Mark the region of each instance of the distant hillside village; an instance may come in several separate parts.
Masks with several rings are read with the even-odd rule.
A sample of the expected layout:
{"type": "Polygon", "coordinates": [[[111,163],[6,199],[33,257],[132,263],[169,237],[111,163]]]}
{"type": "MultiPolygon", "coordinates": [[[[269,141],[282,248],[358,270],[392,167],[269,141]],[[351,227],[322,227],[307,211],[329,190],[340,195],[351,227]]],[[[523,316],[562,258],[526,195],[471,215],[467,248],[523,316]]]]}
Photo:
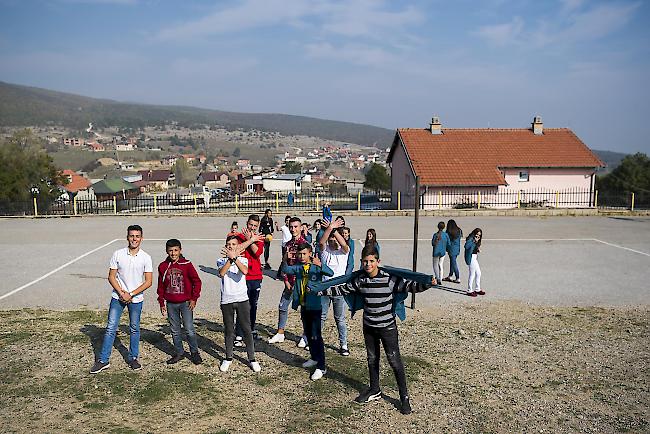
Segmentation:
{"type": "Polygon", "coordinates": [[[389,150],[336,142],[332,143],[314,138],[289,137],[283,145],[281,137],[272,137],[274,144],[255,143],[259,132],[221,132],[228,134],[228,139],[239,146],[230,152],[204,146],[199,138],[193,138],[191,132],[179,130],[169,131],[166,142],[162,133],[132,135],[99,133],[92,131],[92,124],[85,135],[90,137],[71,136],[64,131],[53,128],[36,129],[38,133],[45,138],[54,155],[61,153],[78,157],[83,161],[86,171],[63,166],[68,183],[65,187],[64,199],[70,200],[75,195],[78,199],[107,198],[118,193],[131,196],[139,194],[198,192],[216,197],[284,192],[322,192],[342,194],[356,194],[364,188],[364,173],[372,163],[385,167],[389,150]],[[252,158],[264,150],[271,158],[270,164],[243,157],[249,153],[252,158]],[[96,157],[80,156],[83,152],[96,157]]]}

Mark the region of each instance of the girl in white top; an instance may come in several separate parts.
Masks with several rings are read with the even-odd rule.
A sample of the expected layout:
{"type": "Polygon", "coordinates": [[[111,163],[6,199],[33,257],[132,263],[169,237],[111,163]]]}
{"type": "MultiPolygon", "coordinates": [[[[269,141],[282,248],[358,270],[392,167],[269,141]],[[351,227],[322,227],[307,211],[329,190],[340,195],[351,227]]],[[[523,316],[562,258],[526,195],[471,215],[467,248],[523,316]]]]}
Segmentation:
{"type": "Polygon", "coordinates": [[[255,359],[255,352],[250,321],[250,306],[248,300],[248,291],[246,283],[246,275],[248,271],[248,260],[241,255],[243,251],[236,235],[227,236],[225,247],[220,251],[224,257],[217,259],[217,266],[221,280],[221,307],[223,318],[225,337],[226,358],[221,362],[220,371],[227,372],[232,362],[235,334],[234,330],[235,324],[235,312],[242,328],[250,366],[253,371],[258,372],[262,369],[255,359]]]}

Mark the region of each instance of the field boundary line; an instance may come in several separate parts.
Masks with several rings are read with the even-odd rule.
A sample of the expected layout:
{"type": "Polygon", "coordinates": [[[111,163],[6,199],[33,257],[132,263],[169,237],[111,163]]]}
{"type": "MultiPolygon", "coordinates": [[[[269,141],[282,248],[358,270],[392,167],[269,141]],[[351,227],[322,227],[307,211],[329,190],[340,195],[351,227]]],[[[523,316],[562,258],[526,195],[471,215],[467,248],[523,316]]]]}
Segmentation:
{"type": "Polygon", "coordinates": [[[640,251],[626,247],[611,243],[597,239],[594,238],[593,240],[600,243],[610,246],[640,254],[646,256],[650,257],[650,254],[645,252],[640,251]]]}
{"type": "Polygon", "coordinates": [[[17,293],[35,284],[68,266],[93,253],[117,241],[119,241],[122,239],[114,239],[77,257],[60,266],[53,270],[34,280],[11,291],[7,293],[0,296],[0,300],[1,300],[17,293]]]}

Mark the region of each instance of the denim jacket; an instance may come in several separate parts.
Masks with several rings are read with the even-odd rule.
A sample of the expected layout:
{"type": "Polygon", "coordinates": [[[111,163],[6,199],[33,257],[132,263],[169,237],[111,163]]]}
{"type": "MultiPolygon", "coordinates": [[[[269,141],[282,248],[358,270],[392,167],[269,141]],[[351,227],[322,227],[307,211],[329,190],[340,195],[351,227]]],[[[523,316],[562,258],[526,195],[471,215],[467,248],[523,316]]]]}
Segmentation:
{"type": "MultiPolygon", "coordinates": [[[[292,289],[292,309],[297,309],[300,304],[300,289],[302,284],[303,274],[303,264],[299,264],[289,266],[291,265],[283,264],[282,271],[288,275],[295,275],[296,279],[292,289]]],[[[310,263],[310,266],[307,277],[310,283],[321,282],[323,276],[333,277],[333,270],[325,264],[320,267],[310,263]]],[[[321,310],[322,306],[320,298],[315,294],[307,290],[304,301],[306,310],[321,310]]]]}

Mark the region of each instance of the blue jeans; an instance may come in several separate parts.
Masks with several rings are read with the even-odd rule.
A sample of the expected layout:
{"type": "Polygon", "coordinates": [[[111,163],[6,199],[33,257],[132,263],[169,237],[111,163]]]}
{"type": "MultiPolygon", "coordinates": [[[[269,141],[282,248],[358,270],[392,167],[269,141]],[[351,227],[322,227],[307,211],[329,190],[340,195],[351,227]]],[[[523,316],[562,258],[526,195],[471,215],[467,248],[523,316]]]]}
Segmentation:
{"type": "MultiPolygon", "coordinates": [[[[247,287],[248,303],[249,303],[250,311],[249,318],[250,316],[250,327],[254,335],[256,334],[255,328],[259,296],[260,295],[261,285],[262,279],[258,280],[246,280],[247,287]]],[[[243,337],[244,335],[244,331],[241,326],[239,320],[238,314],[235,328],[235,332],[236,336],[243,337]]]]}
{"type": "Polygon", "coordinates": [[[189,302],[185,302],[175,303],[167,302],[167,314],[170,325],[173,343],[177,353],[180,355],[184,353],[181,325],[181,319],[186,332],[191,353],[195,353],[198,352],[197,338],[193,321],[193,313],[189,306],[189,302]]]}
{"type": "Polygon", "coordinates": [[[346,312],[346,308],[347,304],[343,296],[322,296],[321,299],[322,306],[321,323],[321,329],[323,329],[328,313],[330,302],[333,306],[334,318],[338,329],[339,341],[341,347],[347,347],[347,335],[346,312]]]}
{"type": "Polygon", "coordinates": [[[282,294],[279,304],[279,310],[278,329],[284,330],[288,319],[288,310],[292,300],[292,291],[288,291],[285,289],[282,294]]]}
{"type": "Polygon", "coordinates": [[[450,261],[450,271],[448,275],[450,277],[453,275],[451,274],[455,275],[455,279],[458,280],[459,278],[459,270],[457,262],[457,255],[449,255],[450,261]]]}
{"type": "Polygon", "coordinates": [[[316,368],[323,370],[325,369],[325,356],[324,343],[322,338],[321,325],[321,310],[308,310],[301,306],[301,317],[305,334],[309,344],[310,358],[317,362],[316,368]]]}
{"type": "Polygon", "coordinates": [[[138,358],[139,354],[140,326],[140,320],[143,303],[124,303],[117,299],[111,298],[108,315],[106,330],[99,358],[99,361],[106,363],[109,361],[116,334],[119,325],[121,314],[126,306],[129,313],[129,330],[130,336],[129,353],[128,357],[129,361],[138,358]]]}

